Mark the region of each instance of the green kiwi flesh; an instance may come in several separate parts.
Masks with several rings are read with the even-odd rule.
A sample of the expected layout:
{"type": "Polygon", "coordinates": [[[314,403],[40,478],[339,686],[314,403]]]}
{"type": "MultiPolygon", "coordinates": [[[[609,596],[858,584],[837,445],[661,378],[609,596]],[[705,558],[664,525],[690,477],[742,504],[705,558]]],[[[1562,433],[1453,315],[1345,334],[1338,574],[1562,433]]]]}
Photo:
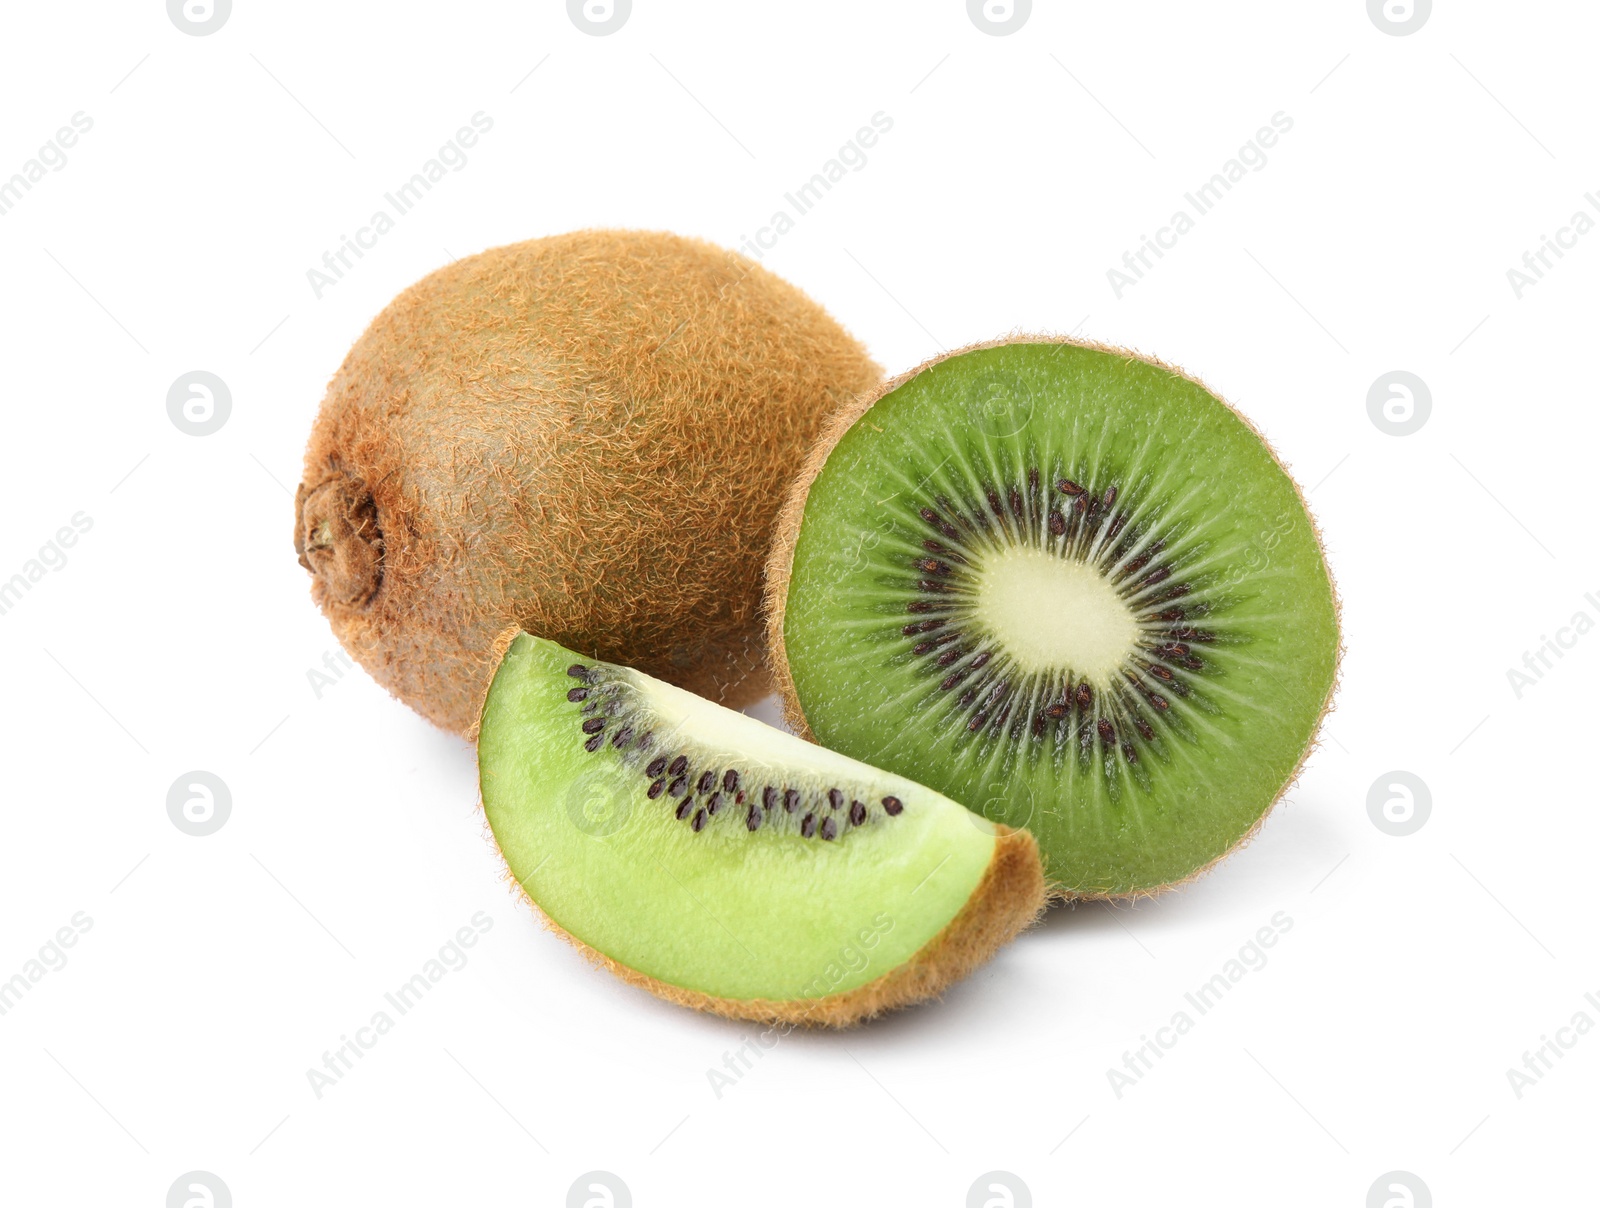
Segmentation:
{"type": "Polygon", "coordinates": [[[1075,896],[1121,896],[1155,892],[1201,872],[1249,836],[1298,771],[1332,695],[1339,644],[1335,596],[1316,529],[1292,480],[1256,430],[1195,379],[1123,351],[1070,342],[1024,339],[951,354],[889,384],[880,398],[835,424],[791,497],[768,578],[776,663],[793,719],[834,750],[909,774],[994,819],[1035,833],[1051,879],[1075,896]]]}
{"type": "Polygon", "coordinates": [[[583,657],[554,643],[522,634],[511,640],[489,688],[479,728],[480,785],[487,819],[515,881],[557,928],[614,972],[670,1000],[736,1017],[843,1025],[938,992],[1033,920],[1045,901],[1042,871],[1033,839],[987,821],[924,786],[821,748],[637,671],[583,657]]]}

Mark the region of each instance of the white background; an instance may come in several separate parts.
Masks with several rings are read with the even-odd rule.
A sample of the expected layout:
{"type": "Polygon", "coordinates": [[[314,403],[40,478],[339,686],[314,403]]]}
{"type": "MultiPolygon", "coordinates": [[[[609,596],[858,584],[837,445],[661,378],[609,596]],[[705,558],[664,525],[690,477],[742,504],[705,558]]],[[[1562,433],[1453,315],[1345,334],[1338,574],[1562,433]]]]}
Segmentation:
{"type": "Polygon", "coordinates": [[[1440,1205],[1593,1201],[1599,1028],[1518,1098],[1505,1072],[1600,998],[1593,921],[1595,680],[1600,636],[1586,635],[1518,698],[1506,673],[1580,611],[1600,621],[1592,487],[1598,437],[1592,353],[1600,232],[1588,235],[1518,300],[1505,273],[1600,191],[1594,134],[1593,5],[1440,1],[1420,33],[1386,35],[1357,0],[1309,4],[1040,2],[1016,34],[983,33],[958,1],[636,4],[619,33],[586,35],[555,0],[441,6],[239,0],[219,33],[184,35],[157,1],[9,6],[0,43],[0,180],[17,170],[78,110],[94,127],[0,222],[0,344],[8,377],[0,483],[0,580],[20,571],[78,511],[94,526],[0,621],[6,790],[0,860],[0,980],[17,972],[80,910],[93,927],[0,1021],[0,1202],[159,1206],[181,1172],[213,1171],[241,1205],[560,1203],[583,1171],[612,1171],[640,1204],[962,1204],[980,1173],[1010,1171],[1040,1204],[1362,1205],[1383,1172],[1411,1171],[1440,1205]],[[291,498],[314,408],[347,347],[394,293],[455,255],[582,226],[660,227],[736,245],[880,110],[894,128],[763,260],[825,304],[891,370],[1008,330],[1073,331],[1161,356],[1203,377],[1262,427],[1309,491],[1343,596],[1347,658],[1324,744],[1254,843],[1192,888],[1136,907],[1061,909],[943,1001],[852,1033],[786,1037],[718,1098],[706,1073],[759,1030],[670,1008],[591,970],[508,893],[476,801],[474,755],[352,671],[316,697],[306,674],[337,648],[291,551],[291,498]],[[454,172],[319,301],[305,274],[480,109],[495,125],[454,172]],[[305,1076],[479,910],[494,921],[470,958],[319,1100],[305,1076]],[[1117,298],[1105,275],[1279,110],[1294,128],[1144,279],[1117,298]],[[1256,969],[1119,1098],[1107,1076],[1281,910],[1294,924],[1256,969]],[[206,839],[183,835],[166,816],[168,786],[194,768],[220,775],[233,795],[228,824],[206,839]],[[226,426],[195,438],[167,418],[168,385],[194,368],[219,374],[233,394],[226,426]],[[1368,418],[1368,386],[1394,368],[1428,383],[1433,413],[1419,433],[1396,438],[1368,418]],[[1368,816],[1368,789],[1400,769],[1431,789],[1432,816],[1410,837],[1386,835],[1368,816]]]}

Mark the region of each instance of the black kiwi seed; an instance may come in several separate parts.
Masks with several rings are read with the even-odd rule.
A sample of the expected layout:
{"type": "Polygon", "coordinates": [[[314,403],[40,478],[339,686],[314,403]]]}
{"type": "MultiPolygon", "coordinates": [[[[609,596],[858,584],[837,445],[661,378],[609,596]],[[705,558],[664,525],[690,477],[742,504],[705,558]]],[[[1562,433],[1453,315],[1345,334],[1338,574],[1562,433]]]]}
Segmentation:
{"type": "Polygon", "coordinates": [[[1084,488],[1075,482],[1069,479],[1063,478],[1057,482],[1058,489],[1063,493],[1069,496],[1080,496],[1084,494],[1084,488]]]}
{"type": "Polygon", "coordinates": [[[763,788],[762,796],[762,806],[766,809],[772,809],[777,799],[777,790],[770,785],[763,788]]]}
{"type": "Polygon", "coordinates": [[[688,817],[692,807],[692,798],[685,798],[679,805],[675,813],[677,819],[682,820],[688,817]]]}
{"type": "Polygon", "coordinates": [[[591,718],[583,722],[581,727],[584,733],[589,734],[593,734],[603,729],[606,723],[603,718],[591,718]]]}
{"type": "Polygon", "coordinates": [[[583,744],[585,750],[592,753],[598,750],[604,740],[604,734],[596,734],[583,744]]]}
{"type": "Polygon", "coordinates": [[[798,791],[791,788],[786,788],[783,793],[783,799],[785,811],[791,813],[797,809],[800,799],[800,795],[798,791]]]}
{"type": "Polygon", "coordinates": [[[827,795],[830,806],[834,809],[838,809],[842,806],[844,799],[842,792],[837,787],[828,789],[827,795]]]}
{"type": "Polygon", "coordinates": [[[733,792],[739,788],[740,780],[738,772],[733,769],[728,769],[723,776],[723,787],[725,791],[733,792]]]}
{"type": "Polygon", "coordinates": [[[1049,528],[1052,535],[1059,536],[1064,535],[1066,528],[1066,522],[1063,516],[1059,512],[1052,509],[1049,516],[1049,528]]]}
{"type": "Polygon", "coordinates": [[[581,665],[575,664],[566,669],[568,676],[586,681],[590,679],[591,673],[590,669],[581,665]]]}
{"type": "Polygon", "coordinates": [[[625,726],[617,732],[612,740],[614,747],[621,749],[624,745],[633,735],[633,728],[625,726]]]}
{"type": "Polygon", "coordinates": [[[685,756],[679,755],[671,764],[668,769],[669,773],[675,776],[681,776],[687,768],[688,762],[685,756]]]}
{"type": "Polygon", "coordinates": [[[668,789],[668,794],[673,797],[685,796],[688,788],[687,781],[681,776],[672,781],[668,789]]]}
{"type": "Polygon", "coordinates": [[[835,820],[831,817],[825,817],[822,822],[820,831],[822,839],[827,840],[831,840],[835,838],[837,831],[835,820]]]}
{"type": "Polygon", "coordinates": [[[854,800],[851,804],[849,815],[849,820],[852,825],[859,826],[864,822],[866,815],[866,808],[864,804],[858,800],[854,800]]]}
{"type": "Polygon", "coordinates": [[[697,787],[699,792],[703,794],[709,792],[715,784],[717,780],[717,776],[716,772],[708,770],[702,774],[699,779],[697,787]]]}
{"type": "Polygon", "coordinates": [[[706,812],[710,815],[715,816],[721,808],[722,800],[722,794],[719,792],[713,792],[707,800],[706,805],[706,812]]]}
{"type": "Polygon", "coordinates": [[[693,831],[698,832],[704,827],[707,813],[703,810],[697,810],[694,815],[691,821],[691,826],[693,831]]]}
{"type": "Polygon", "coordinates": [[[810,838],[815,833],[816,827],[816,817],[814,813],[807,813],[803,819],[801,825],[801,833],[803,837],[810,838]]]}
{"type": "Polygon", "coordinates": [[[651,785],[647,792],[647,797],[652,800],[658,798],[664,790],[665,786],[665,780],[657,779],[651,785]]]}
{"type": "Polygon", "coordinates": [[[572,702],[576,702],[584,700],[588,695],[588,689],[580,687],[576,687],[569,690],[567,694],[567,699],[572,702]]]}
{"type": "Polygon", "coordinates": [[[762,812],[753,805],[749,809],[746,820],[747,831],[753,832],[761,826],[764,816],[762,812]]]}
{"type": "Polygon", "coordinates": [[[902,811],[904,807],[902,801],[897,797],[892,795],[883,797],[881,803],[886,813],[890,816],[898,816],[902,811]]]}
{"type": "Polygon", "coordinates": [[[664,757],[657,757],[648,764],[646,770],[646,775],[653,777],[660,776],[667,766],[667,759],[664,757]]]}

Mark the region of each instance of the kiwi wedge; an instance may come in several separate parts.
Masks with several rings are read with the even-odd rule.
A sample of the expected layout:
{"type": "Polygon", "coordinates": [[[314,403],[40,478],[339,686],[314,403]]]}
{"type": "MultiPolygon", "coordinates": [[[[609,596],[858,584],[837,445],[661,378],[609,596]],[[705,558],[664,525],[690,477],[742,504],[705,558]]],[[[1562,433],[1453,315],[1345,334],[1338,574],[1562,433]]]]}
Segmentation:
{"type": "Polygon", "coordinates": [[[511,637],[486,695],[478,737],[482,803],[512,877],[554,928],[617,976],[672,1002],[741,1019],[841,1027],[936,994],[977,966],[1036,918],[1046,898],[1037,844],[1026,832],[994,824],[920,784],[818,747],[645,674],[582,656],[549,641],[522,634],[511,637]]]}
{"type": "Polygon", "coordinates": [[[793,486],[768,570],[769,649],[792,725],[830,748],[916,778],[998,822],[1031,830],[1040,843],[1049,877],[1074,897],[1150,894],[1193,878],[1248,838],[1297,773],[1332,697],[1339,647],[1336,599],[1317,532],[1296,485],[1256,429],[1195,378],[1127,351],[1067,340],[1029,337],[952,352],[905,374],[831,423],[793,486]]]}

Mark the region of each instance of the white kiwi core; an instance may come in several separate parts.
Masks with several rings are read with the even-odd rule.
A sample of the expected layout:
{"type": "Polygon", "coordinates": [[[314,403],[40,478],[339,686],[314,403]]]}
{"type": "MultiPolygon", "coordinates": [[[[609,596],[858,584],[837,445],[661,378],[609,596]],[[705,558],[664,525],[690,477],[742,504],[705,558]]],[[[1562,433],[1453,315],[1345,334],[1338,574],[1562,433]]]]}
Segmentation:
{"type": "Polygon", "coordinates": [[[1106,686],[1139,644],[1140,624],[1111,584],[1091,565],[1037,549],[1012,548],[983,559],[975,604],[977,616],[1023,671],[1065,670],[1100,687],[1106,686]]]}

